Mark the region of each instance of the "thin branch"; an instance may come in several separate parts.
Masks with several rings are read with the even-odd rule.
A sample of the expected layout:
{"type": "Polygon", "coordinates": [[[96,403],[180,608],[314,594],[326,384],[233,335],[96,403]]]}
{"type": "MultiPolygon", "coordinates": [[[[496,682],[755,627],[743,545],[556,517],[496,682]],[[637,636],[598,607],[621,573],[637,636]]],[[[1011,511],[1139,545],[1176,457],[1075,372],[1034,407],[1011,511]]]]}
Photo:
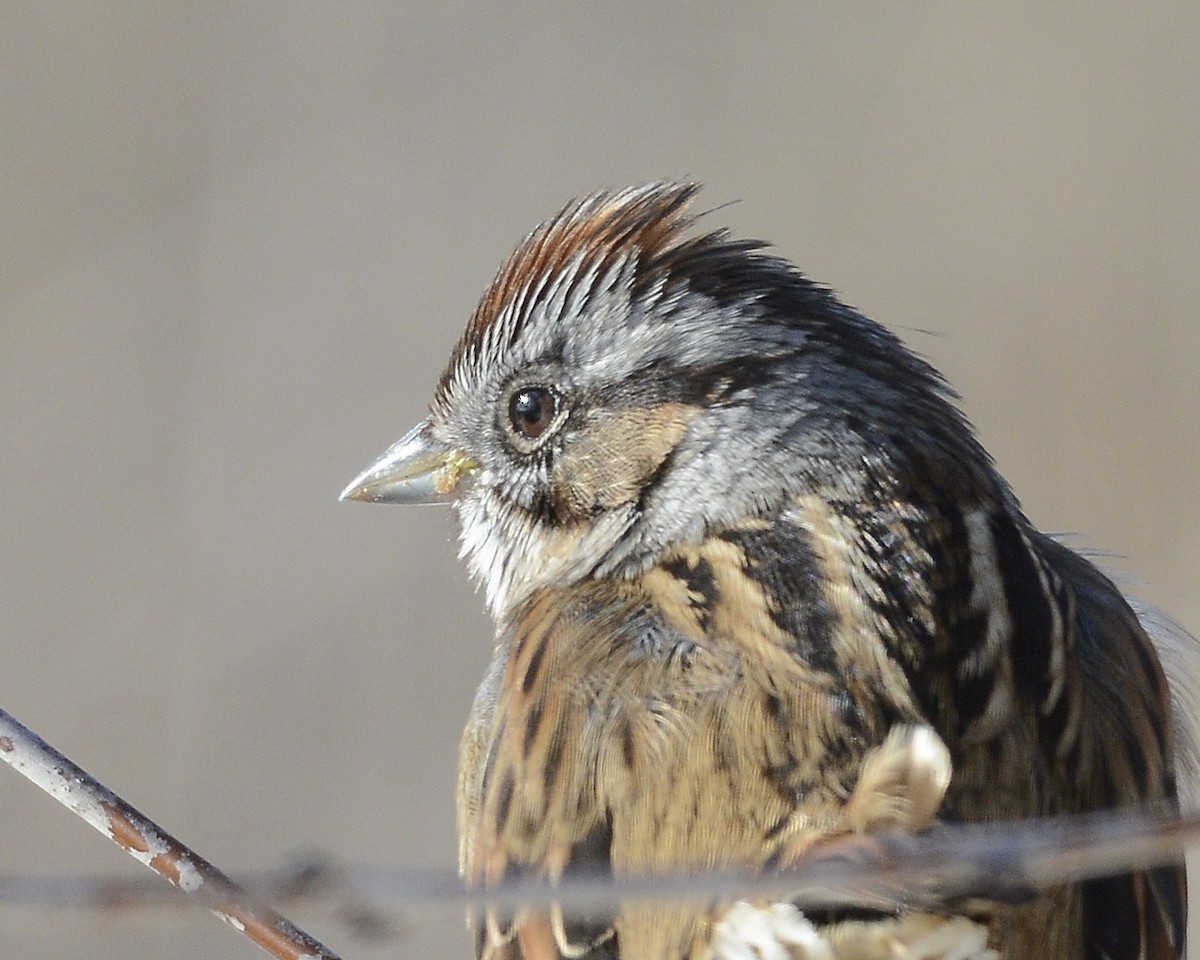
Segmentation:
{"type": "MultiPolygon", "coordinates": [[[[786,898],[802,908],[896,904],[945,910],[962,897],[1006,899],[1050,886],[1178,861],[1186,844],[1200,842],[1200,818],[1159,812],[1128,810],[1061,819],[939,828],[920,835],[853,836],[829,843],[792,869],[756,874],[721,871],[640,879],[576,874],[555,884],[532,879],[506,883],[489,891],[466,891],[454,871],[380,868],[343,864],[334,858],[311,854],[287,867],[246,877],[246,886],[260,896],[309,909],[327,907],[353,924],[367,918],[372,929],[385,930],[389,912],[493,906],[503,909],[559,903],[567,913],[610,910],[629,900],[680,900],[750,896],[786,898]]],[[[143,880],[107,877],[29,877],[0,875],[0,905],[114,911],[135,908],[177,908],[184,903],[143,880]]]]}
{"type": "Polygon", "coordinates": [[[204,905],[254,943],[279,960],[338,960],[337,955],[234,883],[219,870],[173,837],[4,711],[0,709],[0,758],[149,868],[204,905]]]}
{"type": "MultiPolygon", "coordinates": [[[[281,900],[336,904],[342,918],[364,919],[369,928],[386,936],[390,926],[381,916],[391,910],[489,906],[502,909],[556,902],[567,912],[609,911],[630,900],[688,900],[750,896],[786,899],[803,908],[865,906],[881,909],[904,906],[951,912],[965,898],[1005,901],[1045,887],[1178,861],[1187,845],[1200,842],[1200,816],[1159,809],[1103,812],[1069,818],[962,826],[939,826],[918,835],[851,835],[822,843],[793,868],[758,874],[730,871],[634,878],[576,874],[555,884],[533,878],[505,883],[488,891],[467,891],[451,871],[408,871],[345,866],[330,860],[310,860],[294,870],[259,877],[257,890],[281,900]]],[[[141,861],[200,901],[276,958],[337,960],[333,953],[245,891],[6,714],[0,710],[0,757],[141,861]]],[[[36,879],[0,876],[0,903],[112,909],[140,905],[158,905],[162,900],[137,883],[92,878],[36,879]]]]}
{"type": "Polygon", "coordinates": [[[967,898],[1002,901],[1020,899],[1051,886],[1182,861],[1186,847],[1200,843],[1200,814],[1183,815],[1159,808],[1110,811],[1053,819],[936,827],[920,834],[851,835],[820,844],[791,868],[755,873],[733,870],[627,878],[579,872],[554,884],[537,878],[505,882],[490,890],[463,891],[452,873],[343,868],[335,872],[376,905],[493,907],[504,910],[556,901],[568,914],[616,909],[624,901],[672,901],[746,897],[786,899],[803,909],[862,907],[881,909],[908,907],[948,912],[967,898]]]}

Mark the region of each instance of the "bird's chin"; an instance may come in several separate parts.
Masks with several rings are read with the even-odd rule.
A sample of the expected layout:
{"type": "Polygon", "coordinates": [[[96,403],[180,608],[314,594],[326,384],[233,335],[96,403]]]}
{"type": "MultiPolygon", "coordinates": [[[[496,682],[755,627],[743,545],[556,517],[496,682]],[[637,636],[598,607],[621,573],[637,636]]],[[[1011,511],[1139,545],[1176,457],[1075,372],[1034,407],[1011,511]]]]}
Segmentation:
{"type": "Polygon", "coordinates": [[[527,512],[503,500],[494,491],[478,490],[454,503],[461,525],[460,556],[464,559],[474,582],[483,590],[489,613],[499,624],[528,597],[549,586],[561,588],[595,575],[615,553],[634,522],[633,508],[612,510],[585,523],[558,526],[540,522],[527,512]]]}
{"type": "Polygon", "coordinates": [[[503,610],[507,608],[513,584],[514,568],[511,543],[504,533],[505,524],[502,512],[497,510],[492,497],[481,491],[456,501],[454,507],[460,521],[460,558],[465,561],[472,581],[483,591],[488,611],[498,621],[503,610]]]}

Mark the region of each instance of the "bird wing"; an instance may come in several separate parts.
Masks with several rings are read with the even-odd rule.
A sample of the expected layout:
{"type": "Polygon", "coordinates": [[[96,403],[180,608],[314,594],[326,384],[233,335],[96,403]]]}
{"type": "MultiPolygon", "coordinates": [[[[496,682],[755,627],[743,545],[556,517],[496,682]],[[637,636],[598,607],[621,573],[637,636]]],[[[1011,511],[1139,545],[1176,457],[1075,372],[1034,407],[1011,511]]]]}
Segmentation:
{"type": "MultiPolygon", "coordinates": [[[[1111,808],[1176,803],[1175,750],[1170,691],[1153,642],[1120,592],[1093,564],[1052,539],[1042,538],[1037,547],[1074,596],[1073,627],[1078,693],[1080,700],[1079,809],[1111,808]]],[[[1186,873],[1183,865],[1171,865],[1088,881],[1081,885],[1087,956],[1099,960],[1173,960],[1182,954],[1186,930],[1186,873]]]]}

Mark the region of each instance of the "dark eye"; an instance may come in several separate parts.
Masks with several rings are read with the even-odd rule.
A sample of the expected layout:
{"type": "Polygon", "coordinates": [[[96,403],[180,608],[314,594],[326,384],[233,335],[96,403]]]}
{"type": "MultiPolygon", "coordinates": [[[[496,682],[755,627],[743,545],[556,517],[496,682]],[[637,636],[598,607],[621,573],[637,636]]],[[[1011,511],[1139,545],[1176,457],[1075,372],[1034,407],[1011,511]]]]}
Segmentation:
{"type": "Polygon", "coordinates": [[[518,390],[511,397],[509,403],[509,418],[511,426],[518,436],[527,440],[536,440],[542,436],[554,421],[558,413],[559,403],[557,395],[551,389],[543,387],[530,387],[518,390]]]}

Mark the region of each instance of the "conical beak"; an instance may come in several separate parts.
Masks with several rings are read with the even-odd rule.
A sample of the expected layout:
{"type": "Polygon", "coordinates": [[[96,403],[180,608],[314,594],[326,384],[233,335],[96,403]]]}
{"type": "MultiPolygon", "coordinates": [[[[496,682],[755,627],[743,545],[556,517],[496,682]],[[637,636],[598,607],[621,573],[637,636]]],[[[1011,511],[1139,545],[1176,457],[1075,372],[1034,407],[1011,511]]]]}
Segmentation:
{"type": "Polygon", "coordinates": [[[478,466],[470,458],[437,442],[432,436],[430,421],[426,418],[354,479],[342,492],[339,499],[386,503],[433,503],[453,500],[478,466]]]}

